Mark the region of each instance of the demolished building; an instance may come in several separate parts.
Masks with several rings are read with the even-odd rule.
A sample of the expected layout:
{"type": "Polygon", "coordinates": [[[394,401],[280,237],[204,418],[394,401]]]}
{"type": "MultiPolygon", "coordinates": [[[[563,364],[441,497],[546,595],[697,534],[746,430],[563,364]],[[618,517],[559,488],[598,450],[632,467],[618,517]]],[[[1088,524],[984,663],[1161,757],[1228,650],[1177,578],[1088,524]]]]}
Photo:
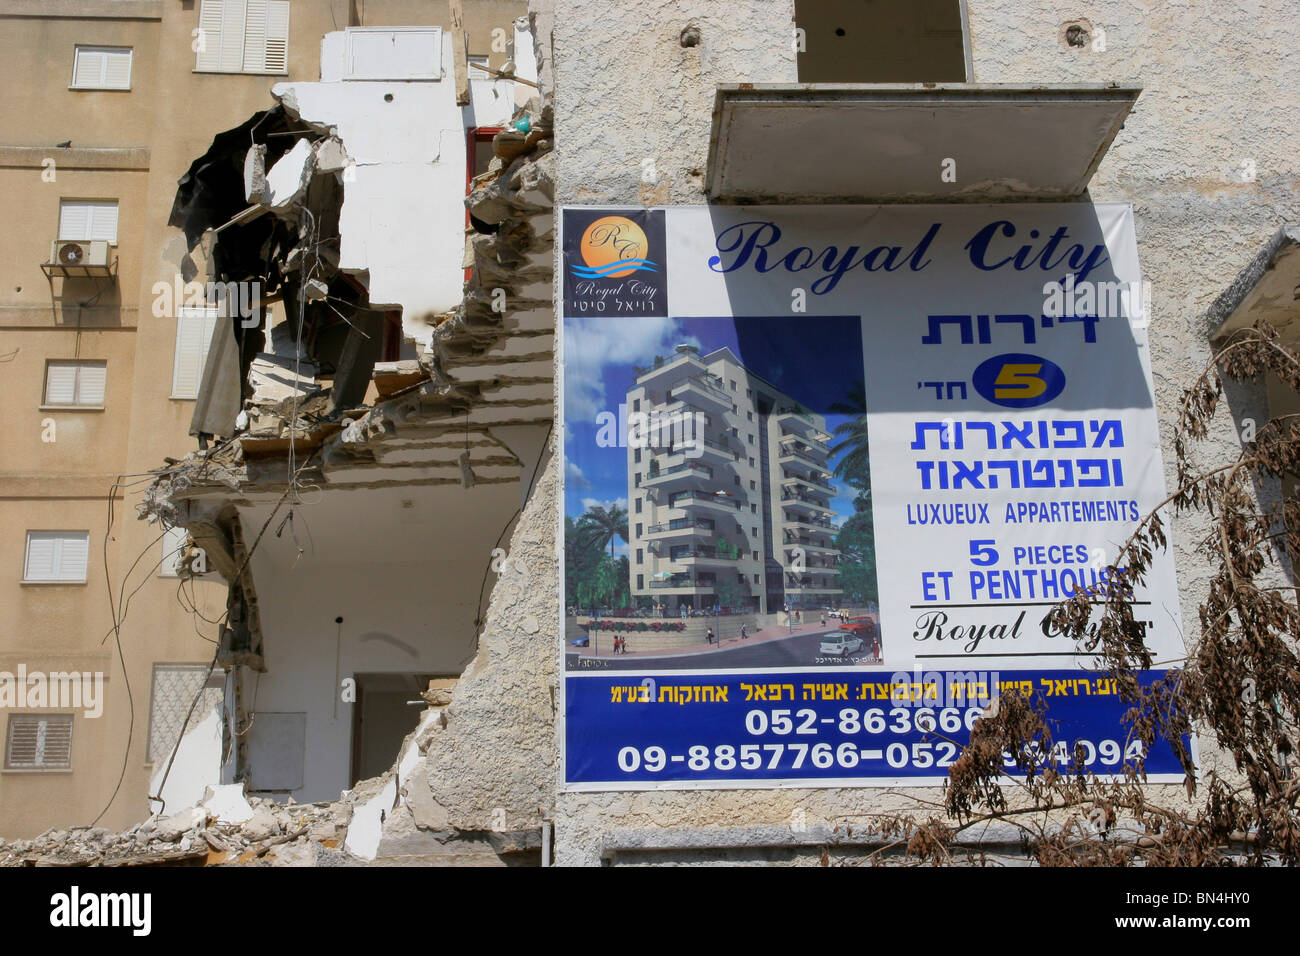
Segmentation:
{"type": "MultiPolygon", "coordinates": [[[[916,30],[924,78],[958,83],[875,90],[856,88],[855,57],[839,54],[811,63],[788,39],[796,3],[609,7],[544,0],[531,4],[541,95],[510,115],[466,203],[473,228],[464,301],[440,313],[389,292],[352,242],[379,232],[407,248],[420,224],[349,218],[349,163],[369,154],[380,184],[384,163],[308,90],[282,91],[280,103],[213,147],[177,196],[199,277],[262,282],[277,301],[265,330],[230,321],[215,341],[193,430],[208,446],[167,468],[151,490],[143,515],[183,528],[230,587],[229,613],[214,663],[228,670],[220,783],[241,783],[251,793],[321,802],[381,769],[358,750],[366,699],[379,702],[370,719],[396,728],[408,698],[432,704],[399,763],[347,797],[345,846],[358,857],[433,857],[496,834],[491,853],[538,848],[541,860],[574,863],[767,861],[824,862],[826,846],[852,859],[886,846],[869,821],[934,789],[868,790],[845,785],[644,789],[566,786],[559,644],[568,644],[557,581],[557,530],[563,510],[552,337],[564,293],[554,274],[553,204],[621,208],[788,203],[1144,200],[1144,261],[1189,317],[1156,313],[1151,341],[1160,410],[1168,415],[1181,382],[1210,352],[1198,316],[1274,226],[1270,204],[1295,202],[1281,175],[1258,185],[1263,199],[1214,174],[1171,186],[1154,167],[1180,138],[1159,122],[1175,113],[1157,84],[1151,112],[1130,112],[1138,91],[1112,83],[1113,69],[1062,40],[1052,10],[993,3],[951,28],[928,21],[916,30]],[[979,144],[975,169],[1021,162],[1016,171],[947,184],[907,150],[936,132],[979,144]],[[1023,116],[1058,150],[1044,160],[986,134],[990,110],[1023,116]],[[1208,267],[1183,239],[1191,207],[1217,222],[1222,258],[1208,267]],[[903,145],[861,173],[873,136],[903,145]],[[648,89],[626,89],[628,70],[665,81],[648,89]],[[221,168],[225,186],[205,182],[207,168],[221,168]],[[341,244],[327,247],[334,222],[341,244]]],[[[1236,102],[1163,55],[1145,64],[1159,79],[1188,85],[1214,103],[1236,102]]],[[[1015,854],[1018,835],[991,829],[971,839],[978,849],[1015,854]]],[[[1202,584],[1185,585],[1182,616],[1190,628],[1202,584]]],[[[870,15],[834,4],[853,27],[870,15]]],[[[1266,415],[1267,403],[1253,395],[1245,408],[1266,415]]],[[[1198,560],[1181,547],[1180,565],[1198,560]]]]}
{"type": "MultiPolygon", "coordinates": [[[[535,95],[516,108],[514,79],[473,81],[464,121],[450,85],[401,82],[350,84],[340,77],[344,34],[324,38],[321,82],[276,86],[277,105],[218,137],[181,183],[172,220],[186,235],[197,281],[260,287],[262,309],[252,322],[231,307],[216,321],[192,428],[204,448],[169,467],[141,507],[148,519],[188,531],[194,560],[229,582],[229,598],[214,666],[226,672],[222,767],[176,792],[223,780],[244,783],[250,792],[305,802],[325,800],[389,768],[431,687],[449,695],[476,647],[495,549],[538,472],[551,416],[551,249],[550,112],[535,95]],[[440,160],[440,147],[467,127],[494,129],[491,158],[462,203],[465,168],[440,160]],[[459,237],[467,205],[474,238],[449,258],[448,237],[459,237]]],[[[522,47],[514,69],[528,70],[522,47]]]]}

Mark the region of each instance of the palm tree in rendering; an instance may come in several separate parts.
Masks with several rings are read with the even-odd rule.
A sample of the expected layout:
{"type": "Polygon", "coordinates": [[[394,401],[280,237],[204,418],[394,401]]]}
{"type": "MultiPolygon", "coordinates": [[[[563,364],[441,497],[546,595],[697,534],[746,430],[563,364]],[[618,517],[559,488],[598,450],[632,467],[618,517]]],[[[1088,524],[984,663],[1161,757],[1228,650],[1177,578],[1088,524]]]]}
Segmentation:
{"type": "Polygon", "coordinates": [[[612,504],[607,508],[599,505],[591,506],[581,518],[579,524],[587,545],[602,550],[608,543],[611,560],[614,555],[615,540],[620,538],[625,542],[629,541],[628,526],[628,513],[626,509],[617,504],[612,504]]]}
{"type": "Polygon", "coordinates": [[[869,458],[867,416],[864,382],[858,382],[849,392],[845,401],[835,402],[828,406],[828,412],[851,417],[834,428],[834,435],[838,440],[830,449],[831,458],[844,454],[834,469],[835,476],[849,480],[851,484],[861,488],[860,482],[869,484],[869,458]]]}

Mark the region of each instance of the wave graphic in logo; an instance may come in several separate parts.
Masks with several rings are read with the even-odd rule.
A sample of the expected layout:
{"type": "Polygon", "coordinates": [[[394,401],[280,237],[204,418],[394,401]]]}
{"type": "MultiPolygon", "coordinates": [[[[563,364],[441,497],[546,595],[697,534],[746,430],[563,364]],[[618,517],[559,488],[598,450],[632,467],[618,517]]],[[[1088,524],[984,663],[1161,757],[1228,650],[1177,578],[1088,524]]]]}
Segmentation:
{"type": "Polygon", "coordinates": [[[589,279],[624,276],[639,271],[658,272],[657,264],[647,259],[621,260],[598,267],[592,267],[573,265],[572,270],[573,274],[581,278],[589,279]]]}
{"type": "Polygon", "coordinates": [[[584,232],[579,244],[579,251],[585,265],[574,264],[571,268],[575,276],[585,279],[620,278],[640,271],[657,272],[657,263],[647,258],[649,242],[643,229],[632,220],[622,216],[606,216],[592,222],[584,232]]]}

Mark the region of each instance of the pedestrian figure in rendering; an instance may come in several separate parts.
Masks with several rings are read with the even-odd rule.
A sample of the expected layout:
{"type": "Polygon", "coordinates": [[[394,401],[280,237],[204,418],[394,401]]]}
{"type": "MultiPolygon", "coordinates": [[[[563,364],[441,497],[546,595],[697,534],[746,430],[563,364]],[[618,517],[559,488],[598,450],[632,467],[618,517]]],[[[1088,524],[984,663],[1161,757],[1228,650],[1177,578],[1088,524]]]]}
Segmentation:
{"type": "Polygon", "coordinates": [[[712,645],[714,642],[714,633],[712,628],[708,628],[706,632],[706,640],[708,644],[712,645]]]}
{"type": "Polygon", "coordinates": [[[747,639],[747,623],[743,623],[740,632],[740,637],[742,641],[747,639]]]}
{"type": "Polygon", "coordinates": [[[801,612],[797,608],[794,612],[794,618],[796,625],[801,624],[801,612]]]}
{"type": "Polygon", "coordinates": [[[685,620],[687,616],[687,607],[684,603],[679,606],[680,616],[682,620],[685,620]]]}
{"type": "Polygon", "coordinates": [[[820,619],[820,626],[824,628],[826,626],[827,620],[825,612],[822,612],[820,619]]]}

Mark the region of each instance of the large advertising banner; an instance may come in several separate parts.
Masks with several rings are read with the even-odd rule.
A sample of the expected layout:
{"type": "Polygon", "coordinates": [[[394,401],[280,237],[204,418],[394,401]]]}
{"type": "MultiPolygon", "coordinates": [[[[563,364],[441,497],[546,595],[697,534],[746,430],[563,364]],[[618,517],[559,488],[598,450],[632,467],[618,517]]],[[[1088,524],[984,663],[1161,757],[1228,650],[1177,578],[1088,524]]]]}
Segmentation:
{"type": "MultiPolygon", "coordinates": [[[[1180,780],[1183,773],[1167,745],[1146,752],[1125,733],[1123,706],[1095,656],[1058,633],[1047,617],[1054,606],[1083,588],[1100,604],[1110,587],[1106,572],[1137,523],[1166,496],[1146,334],[1148,308],[1129,205],[1070,204],[612,208],[568,207],[562,211],[563,622],[564,786],[574,790],[935,783],[943,779],[985,707],[1010,689],[1044,698],[1056,746],[1040,758],[1066,767],[1077,751],[1097,775],[1117,774],[1140,757],[1150,780],[1180,780]]],[[[1157,663],[1180,659],[1183,645],[1172,556],[1160,553],[1133,601],[1157,663]]]]}

